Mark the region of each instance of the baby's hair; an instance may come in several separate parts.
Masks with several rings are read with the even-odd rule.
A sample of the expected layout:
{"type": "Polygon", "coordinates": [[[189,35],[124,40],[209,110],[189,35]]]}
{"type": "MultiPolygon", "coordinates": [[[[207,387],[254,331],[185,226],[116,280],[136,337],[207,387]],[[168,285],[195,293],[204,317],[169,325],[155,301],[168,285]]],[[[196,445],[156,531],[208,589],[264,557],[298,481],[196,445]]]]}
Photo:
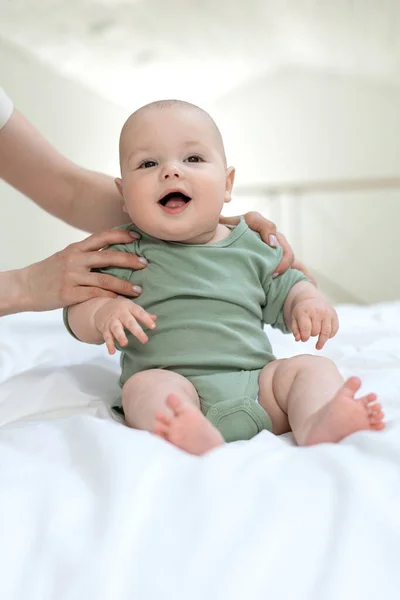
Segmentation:
{"type": "Polygon", "coordinates": [[[203,113],[209,117],[208,113],[196,105],[188,102],[177,99],[166,99],[162,100],[154,101],[140,108],[136,112],[150,108],[168,109],[175,106],[185,108],[191,108],[199,111],[203,113]]]}
{"type": "Polygon", "coordinates": [[[132,113],[125,123],[121,131],[119,148],[120,156],[120,161],[122,152],[121,145],[121,141],[128,128],[131,121],[142,112],[152,109],[165,110],[172,108],[179,108],[193,110],[198,112],[204,116],[209,121],[215,132],[217,141],[220,146],[225,165],[226,163],[226,156],[222,136],[218,127],[210,115],[205,110],[194,104],[184,101],[176,99],[165,99],[163,100],[154,101],[137,109],[134,113],[132,113]]]}

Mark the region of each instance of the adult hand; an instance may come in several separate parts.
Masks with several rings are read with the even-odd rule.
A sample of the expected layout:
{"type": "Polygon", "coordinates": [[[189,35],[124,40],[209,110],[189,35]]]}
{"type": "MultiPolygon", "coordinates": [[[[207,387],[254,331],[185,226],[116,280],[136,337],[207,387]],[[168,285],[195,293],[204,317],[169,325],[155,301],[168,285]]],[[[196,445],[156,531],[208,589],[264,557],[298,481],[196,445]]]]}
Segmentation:
{"type": "MultiPolygon", "coordinates": [[[[258,233],[259,233],[264,242],[273,247],[278,245],[276,225],[273,222],[266,219],[259,213],[255,211],[252,211],[247,213],[243,216],[249,228],[258,233]]],[[[224,217],[220,215],[220,223],[235,226],[239,224],[240,220],[240,216],[224,217]]],[[[286,245],[286,253],[289,247],[292,256],[294,255],[285,239],[286,245]]],[[[285,254],[285,247],[284,252],[285,254]]]]}
{"type": "Polygon", "coordinates": [[[64,307],[98,297],[107,297],[114,298],[118,295],[138,297],[142,291],[139,287],[104,273],[91,272],[91,269],[111,266],[137,270],[145,267],[147,263],[144,259],[133,254],[107,249],[99,251],[106,246],[113,244],[127,244],[138,238],[138,234],[123,230],[112,230],[92,235],[82,241],[70,244],[65,249],[42,261],[26,268],[21,271],[20,293],[24,298],[24,310],[42,311],[64,307]]]}
{"type": "MultiPolygon", "coordinates": [[[[283,234],[277,232],[276,226],[273,222],[268,220],[255,210],[245,214],[244,218],[249,228],[258,233],[265,243],[273,247],[277,246],[278,242],[284,252],[282,259],[276,271],[277,276],[283,273],[289,268],[295,268],[303,272],[311,281],[316,286],[315,280],[304,265],[295,259],[294,252],[283,234]]],[[[238,225],[240,220],[240,216],[228,217],[222,217],[221,215],[220,220],[221,224],[238,225]]]]}
{"type": "Polygon", "coordinates": [[[315,287],[317,287],[317,283],[316,280],[304,264],[299,261],[295,259],[291,266],[291,267],[300,271],[306,276],[315,287]]]}

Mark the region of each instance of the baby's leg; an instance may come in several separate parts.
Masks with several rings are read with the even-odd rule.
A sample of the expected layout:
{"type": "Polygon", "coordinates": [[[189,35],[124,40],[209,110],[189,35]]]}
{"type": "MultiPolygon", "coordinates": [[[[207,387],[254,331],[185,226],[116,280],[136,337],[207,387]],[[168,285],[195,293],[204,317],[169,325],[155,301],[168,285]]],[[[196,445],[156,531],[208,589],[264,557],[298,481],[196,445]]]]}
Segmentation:
{"type": "Polygon", "coordinates": [[[291,429],[298,444],[305,445],[327,442],[336,442],[356,431],[363,430],[379,430],[384,428],[382,411],[380,405],[375,403],[376,398],[375,394],[370,394],[358,399],[353,398],[362,383],[358,378],[352,377],[345,382],[332,361],[323,357],[304,355],[271,363],[265,367],[260,375],[259,403],[268,413],[271,419],[274,433],[283,433],[291,429]]]}
{"type": "Polygon", "coordinates": [[[174,372],[158,369],[154,369],[135,374],[124,384],[122,399],[126,422],[130,427],[151,431],[184,450],[193,454],[201,454],[224,443],[222,436],[219,432],[202,414],[199,407],[199,400],[197,392],[192,384],[182,376],[174,372]]]}
{"type": "Polygon", "coordinates": [[[130,377],[123,387],[122,394],[122,401],[126,422],[130,427],[149,431],[153,430],[155,423],[155,416],[157,412],[166,408],[167,397],[172,394],[178,395],[182,402],[198,408],[199,406],[199,400],[197,392],[191,383],[181,375],[170,371],[159,369],[150,369],[152,370],[143,371],[130,377]]]}

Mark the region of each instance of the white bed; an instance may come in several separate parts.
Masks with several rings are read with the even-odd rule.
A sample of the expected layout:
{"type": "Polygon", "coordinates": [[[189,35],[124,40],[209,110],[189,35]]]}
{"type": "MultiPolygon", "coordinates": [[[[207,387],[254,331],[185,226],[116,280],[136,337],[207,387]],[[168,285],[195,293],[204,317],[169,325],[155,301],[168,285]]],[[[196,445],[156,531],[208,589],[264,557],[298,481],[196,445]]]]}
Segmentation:
{"type": "MultiPolygon", "coordinates": [[[[358,433],[339,444],[300,449],[292,444],[290,437],[277,438],[266,432],[251,441],[228,445],[201,458],[189,456],[145,432],[132,431],[113,419],[108,408],[118,394],[118,359],[108,357],[104,347],[90,347],[74,341],[63,329],[60,313],[18,315],[0,319],[0,596],[1,600],[143,600],[163,598],[177,600],[273,599],[296,600],[398,599],[400,595],[400,400],[400,302],[367,307],[340,306],[341,332],[328,346],[325,353],[336,360],[344,376],[353,373],[363,377],[365,391],[377,391],[384,406],[388,428],[383,433],[358,433]]],[[[272,331],[271,336],[278,357],[313,350],[311,344],[297,345],[288,337],[272,331]]]]}

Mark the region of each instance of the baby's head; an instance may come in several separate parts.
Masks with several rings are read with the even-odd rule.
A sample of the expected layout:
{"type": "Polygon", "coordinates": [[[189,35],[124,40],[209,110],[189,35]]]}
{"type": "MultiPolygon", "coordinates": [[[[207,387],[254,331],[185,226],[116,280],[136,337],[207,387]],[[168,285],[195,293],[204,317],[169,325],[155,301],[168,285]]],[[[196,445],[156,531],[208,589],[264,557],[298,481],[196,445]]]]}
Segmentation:
{"type": "Polygon", "coordinates": [[[234,178],[234,168],[227,168],[222,137],[215,123],[207,113],[195,105],[177,100],[166,100],[151,103],[141,108],[131,115],[123,126],[120,138],[120,155],[121,179],[117,179],[116,183],[125,203],[125,207],[132,220],[140,229],[154,237],[165,240],[192,243],[205,243],[211,239],[216,229],[223,204],[230,201],[234,178]]]}

